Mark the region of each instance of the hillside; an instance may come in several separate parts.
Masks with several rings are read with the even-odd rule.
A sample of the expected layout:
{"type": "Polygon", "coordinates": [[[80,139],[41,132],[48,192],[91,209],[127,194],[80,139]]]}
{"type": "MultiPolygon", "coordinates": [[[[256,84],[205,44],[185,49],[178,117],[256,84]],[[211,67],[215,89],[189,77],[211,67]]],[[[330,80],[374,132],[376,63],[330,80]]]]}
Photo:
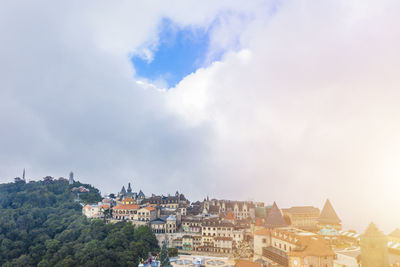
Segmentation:
{"type": "Polygon", "coordinates": [[[79,201],[84,202],[94,202],[101,199],[99,192],[96,188],[78,182],[70,186],[66,180],[55,180],[48,182],[41,181],[25,184],[24,182],[0,184],[0,266],[7,266],[137,266],[139,260],[148,256],[149,252],[156,253],[159,249],[156,238],[149,228],[143,227],[136,228],[129,223],[105,224],[100,220],[89,220],[81,214],[82,205],[77,202],[77,194],[70,191],[72,187],[82,185],[89,189],[89,193],[79,194],[79,201]]]}

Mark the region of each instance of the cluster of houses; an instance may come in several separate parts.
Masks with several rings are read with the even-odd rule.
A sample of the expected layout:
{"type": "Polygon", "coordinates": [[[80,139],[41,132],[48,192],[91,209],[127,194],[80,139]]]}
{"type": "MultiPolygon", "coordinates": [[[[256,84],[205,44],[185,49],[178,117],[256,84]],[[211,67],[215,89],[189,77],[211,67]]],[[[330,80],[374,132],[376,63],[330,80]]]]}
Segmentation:
{"type": "MultiPolygon", "coordinates": [[[[383,260],[392,266],[400,262],[400,230],[394,231],[388,239],[372,224],[363,235],[342,230],[341,221],[328,199],[321,212],[317,207],[308,206],[294,207],[283,209],[279,209],[276,203],[270,206],[265,206],[263,202],[219,200],[206,198],[202,201],[192,203],[177,191],[174,195],[147,196],[141,191],[133,192],[130,183],[126,190],[124,186],[115,198],[107,197],[98,203],[85,205],[82,210],[83,214],[90,218],[102,218],[111,224],[120,221],[128,221],[136,225],[148,225],[155,234],[160,243],[166,241],[167,246],[176,248],[182,252],[211,255],[233,255],[240,254],[246,246],[251,248],[251,253],[247,253],[245,257],[252,262],[265,266],[286,266],[341,267],[348,266],[360,267],[362,262],[379,262],[383,260]],[[378,247],[383,251],[379,254],[372,251],[378,247]]],[[[382,266],[365,264],[361,266],[382,266]]]]}

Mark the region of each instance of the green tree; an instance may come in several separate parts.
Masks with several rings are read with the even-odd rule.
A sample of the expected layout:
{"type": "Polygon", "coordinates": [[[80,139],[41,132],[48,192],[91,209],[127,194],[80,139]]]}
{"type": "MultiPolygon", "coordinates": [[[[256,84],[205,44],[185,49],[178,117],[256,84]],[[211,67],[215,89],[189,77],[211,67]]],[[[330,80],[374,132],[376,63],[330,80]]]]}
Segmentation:
{"type": "Polygon", "coordinates": [[[159,256],[160,263],[160,267],[167,267],[171,265],[169,260],[168,251],[166,246],[166,242],[164,240],[159,256]]]}

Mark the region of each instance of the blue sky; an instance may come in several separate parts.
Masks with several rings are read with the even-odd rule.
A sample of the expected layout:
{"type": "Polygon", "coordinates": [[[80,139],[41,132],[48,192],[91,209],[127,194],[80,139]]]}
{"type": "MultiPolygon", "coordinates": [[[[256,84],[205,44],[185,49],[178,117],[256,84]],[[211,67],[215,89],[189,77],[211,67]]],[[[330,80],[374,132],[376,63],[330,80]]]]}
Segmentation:
{"type": "MultiPolygon", "coordinates": [[[[186,76],[191,73],[196,71],[200,67],[204,66],[205,60],[207,56],[210,41],[209,34],[209,29],[205,28],[191,26],[182,28],[169,19],[163,19],[160,24],[159,39],[159,44],[153,52],[153,58],[149,63],[149,60],[141,56],[137,55],[133,56],[131,60],[136,70],[137,76],[153,81],[161,81],[165,82],[168,88],[174,87],[178,83],[186,76]]],[[[213,60],[219,60],[220,54],[213,60]]]]}

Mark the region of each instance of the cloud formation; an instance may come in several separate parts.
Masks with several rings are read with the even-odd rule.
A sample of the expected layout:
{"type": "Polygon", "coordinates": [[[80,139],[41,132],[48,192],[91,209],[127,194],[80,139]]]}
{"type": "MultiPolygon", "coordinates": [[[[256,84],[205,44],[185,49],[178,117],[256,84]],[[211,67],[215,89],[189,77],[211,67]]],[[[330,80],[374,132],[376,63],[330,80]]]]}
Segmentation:
{"type": "Polygon", "coordinates": [[[321,208],[326,197],[330,198],[346,227],[363,230],[371,219],[388,232],[400,224],[400,214],[394,212],[399,202],[400,146],[398,139],[400,132],[399,84],[400,40],[397,12],[400,7],[396,1],[305,1],[253,1],[249,4],[241,1],[172,2],[167,5],[162,1],[148,1],[140,4],[126,1],[122,3],[69,1],[62,4],[48,1],[27,2],[2,3],[0,10],[0,123],[2,131],[0,141],[0,176],[2,182],[9,181],[26,167],[30,177],[37,179],[46,175],[66,176],[71,169],[82,180],[100,187],[105,192],[116,191],[129,181],[146,193],[172,193],[177,189],[196,199],[209,195],[221,198],[262,200],[270,203],[275,200],[282,207],[294,205],[314,205],[321,208]],[[130,56],[141,51],[149,51],[158,41],[157,28],[163,17],[183,26],[194,25],[207,28],[214,22],[209,55],[224,52],[222,59],[187,76],[174,88],[164,91],[136,84],[135,71],[130,61],[130,56]]]}

